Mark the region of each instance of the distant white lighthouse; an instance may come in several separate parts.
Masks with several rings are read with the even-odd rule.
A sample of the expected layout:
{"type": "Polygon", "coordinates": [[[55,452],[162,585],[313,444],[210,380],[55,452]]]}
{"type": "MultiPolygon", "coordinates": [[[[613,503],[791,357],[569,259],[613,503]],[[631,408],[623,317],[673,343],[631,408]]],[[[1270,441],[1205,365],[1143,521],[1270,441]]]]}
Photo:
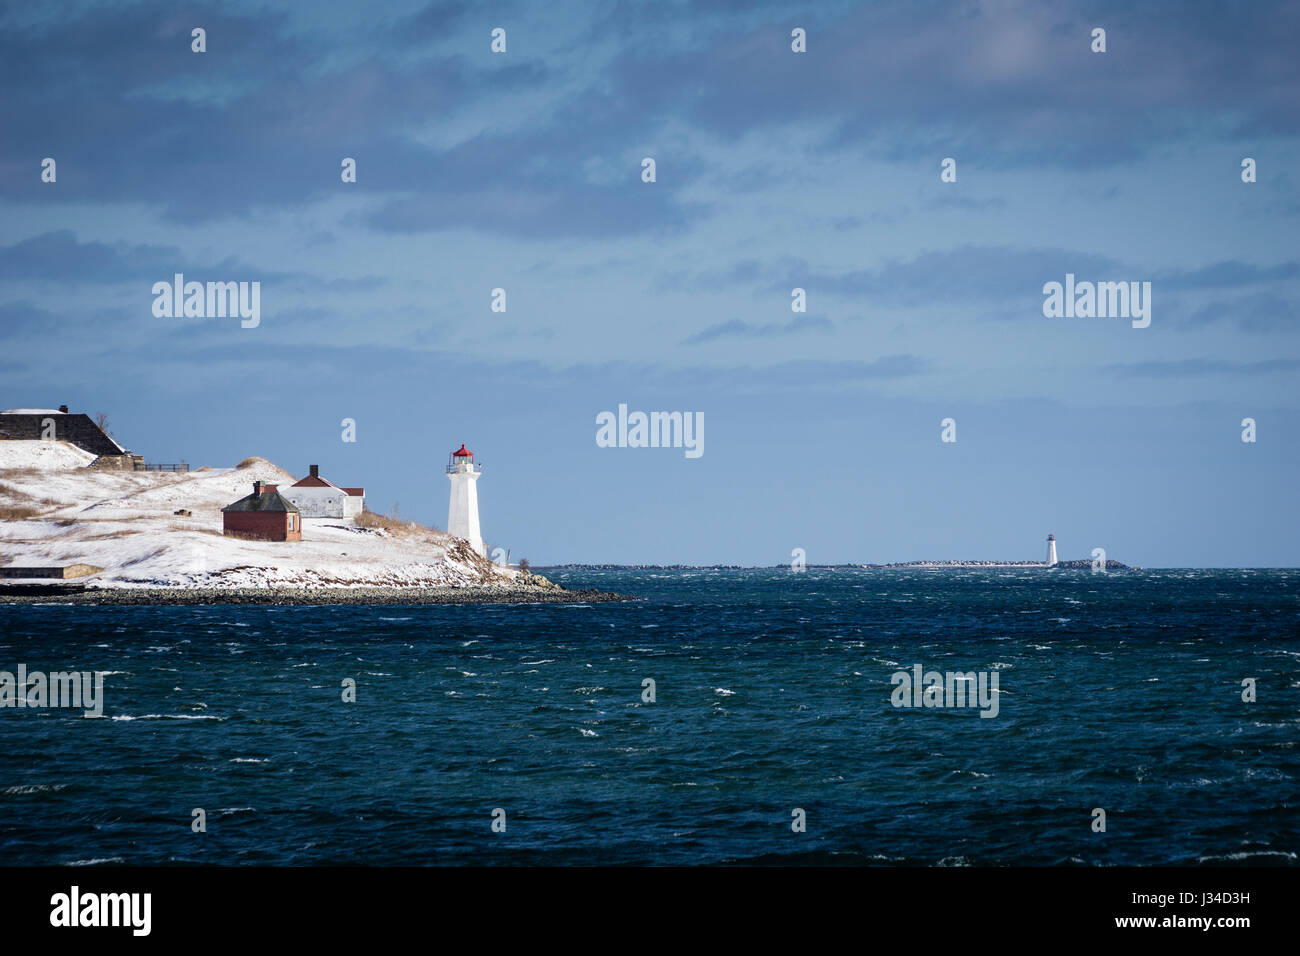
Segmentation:
{"type": "Polygon", "coordinates": [[[472,453],[462,444],[461,448],[451,454],[446,471],[451,484],[447,529],[448,533],[466,539],[477,553],[486,557],[486,550],[481,537],[476,486],[481,470],[476,467],[472,453]]]}
{"type": "MultiPolygon", "coordinates": [[[[1047,540],[1047,555],[1046,562],[1047,566],[1055,566],[1058,562],[1056,546],[1056,542],[1054,534],[1049,534],[1047,540]]],[[[475,519],[476,523],[477,528],[477,519],[475,519]]]]}

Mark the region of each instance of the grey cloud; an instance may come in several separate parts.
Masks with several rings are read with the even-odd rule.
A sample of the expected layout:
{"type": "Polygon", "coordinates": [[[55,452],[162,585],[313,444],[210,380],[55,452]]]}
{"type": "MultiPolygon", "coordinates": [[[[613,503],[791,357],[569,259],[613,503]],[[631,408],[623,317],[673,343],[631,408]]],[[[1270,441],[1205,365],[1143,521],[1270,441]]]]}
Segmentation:
{"type": "Polygon", "coordinates": [[[706,22],[692,49],[647,45],[652,52],[623,57],[615,64],[619,93],[654,110],[685,112],[696,124],[729,138],[813,119],[832,122],[835,131],[817,146],[827,150],[867,149],[886,158],[913,161],[917,155],[978,155],[1005,165],[1097,166],[1138,159],[1155,141],[1185,138],[1189,110],[1214,118],[1233,136],[1300,133],[1300,69],[1290,49],[1300,15],[1295,5],[1261,4],[1235,9],[1229,17],[1211,3],[1140,7],[1112,2],[1084,10],[1062,3],[894,4],[853,5],[844,13],[810,11],[797,19],[808,28],[808,54],[789,52],[789,10],[761,11],[747,22],[706,22]],[[1103,21],[1108,29],[1108,53],[1094,55],[1089,48],[1090,29],[1103,21]]]}
{"type": "Polygon", "coordinates": [[[1280,358],[1247,362],[1204,358],[1164,361],[1151,361],[1109,365],[1106,370],[1118,376],[1128,378],[1166,378],[1213,375],[1248,376],[1300,369],[1300,359],[1290,358],[1280,358]]]}
{"type": "Polygon", "coordinates": [[[1153,281],[1158,282],[1161,288],[1179,291],[1218,288],[1228,288],[1290,280],[1300,277],[1300,262],[1292,260],[1273,266],[1259,266],[1237,260],[1225,260],[1194,269],[1165,272],[1154,277],[1153,281]]]}
{"type": "Polygon", "coordinates": [[[830,320],[823,317],[805,316],[797,316],[787,323],[756,324],[737,319],[713,325],[687,338],[683,344],[701,344],[725,338],[736,338],[753,339],[792,335],[808,332],[821,333],[832,331],[834,326],[830,320]]]}
{"type": "Polygon", "coordinates": [[[1229,300],[1219,300],[1206,304],[1192,313],[1184,325],[1190,327],[1200,327],[1222,323],[1230,323],[1242,331],[1254,334],[1265,334],[1300,331],[1300,311],[1294,298],[1290,299],[1274,294],[1262,292],[1229,300]]]}
{"type": "Polygon", "coordinates": [[[32,237],[0,249],[0,278],[11,280],[37,280],[116,283],[132,281],[171,281],[175,272],[189,273],[189,279],[219,278],[223,280],[234,278],[244,281],[271,281],[288,278],[289,274],[258,269],[231,256],[212,262],[199,262],[187,257],[175,246],[118,242],[110,244],[97,241],[80,242],[71,230],[57,230],[32,237]]]}

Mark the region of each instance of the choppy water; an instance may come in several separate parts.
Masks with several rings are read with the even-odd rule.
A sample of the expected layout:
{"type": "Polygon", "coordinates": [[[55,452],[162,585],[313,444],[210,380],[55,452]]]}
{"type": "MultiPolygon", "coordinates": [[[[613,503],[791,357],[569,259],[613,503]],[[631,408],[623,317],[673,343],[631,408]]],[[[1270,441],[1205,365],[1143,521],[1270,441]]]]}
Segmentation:
{"type": "Polygon", "coordinates": [[[104,720],[62,711],[0,710],[0,851],[6,864],[195,862],[280,864],[653,863],[1156,864],[1210,862],[1295,863],[1300,847],[1300,571],[1045,572],[1037,569],[958,571],[748,571],[564,572],[559,581],[645,596],[639,604],[417,607],[240,607],[170,608],[0,607],[0,670],[106,670],[104,720]],[[890,705],[891,674],[917,663],[939,670],[999,672],[999,716],[982,720],[974,710],[907,710],[890,705]],[[192,809],[207,810],[208,833],[191,833],[192,809]],[[342,703],[341,681],[357,680],[357,703],[342,703]],[[1242,679],[1256,679],[1258,702],[1242,702],[1242,679]],[[1093,807],[1108,811],[1106,833],[1092,832],[1093,807]],[[807,833],[791,832],[792,809],[806,811],[807,833]],[[506,811],[506,832],[491,831],[493,809],[506,811]],[[657,701],[642,702],[643,679],[656,681],[657,701]]]}

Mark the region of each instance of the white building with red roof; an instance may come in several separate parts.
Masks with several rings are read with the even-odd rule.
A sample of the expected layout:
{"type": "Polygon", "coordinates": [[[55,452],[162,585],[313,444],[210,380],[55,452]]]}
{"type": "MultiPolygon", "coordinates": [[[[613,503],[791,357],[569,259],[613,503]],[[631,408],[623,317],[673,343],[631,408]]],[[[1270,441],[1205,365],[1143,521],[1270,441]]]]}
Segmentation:
{"type": "Polygon", "coordinates": [[[353,518],[364,510],[364,489],[339,486],[319,475],[319,465],[311,464],[309,476],[278,492],[297,507],[303,518],[353,518]]]}

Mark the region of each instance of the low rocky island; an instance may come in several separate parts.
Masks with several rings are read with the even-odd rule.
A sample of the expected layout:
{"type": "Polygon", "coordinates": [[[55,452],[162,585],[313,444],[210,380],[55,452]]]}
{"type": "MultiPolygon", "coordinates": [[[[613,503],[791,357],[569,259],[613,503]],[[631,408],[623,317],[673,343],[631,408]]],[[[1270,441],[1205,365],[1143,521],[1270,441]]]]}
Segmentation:
{"type": "MultiPolygon", "coordinates": [[[[996,561],[992,560],[974,561],[969,560],[939,561],[920,561],[880,564],[853,565],[856,567],[879,569],[971,569],[994,568],[1036,568],[1046,570],[1093,570],[1093,563],[1092,559],[1063,560],[1050,565],[1044,562],[1030,561],[996,561]]],[[[1104,570],[1142,570],[1117,561],[1106,559],[1104,570]]]]}
{"type": "Polygon", "coordinates": [[[288,487],[296,478],[263,458],[249,458],[230,468],[201,468],[190,471],[148,471],[93,468],[93,456],[63,441],[0,440],[0,603],[67,603],[101,605],[582,603],[631,599],[592,590],[569,590],[525,568],[506,567],[487,560],[464,539],[415,522],[365,511],[343,518],[318,518],[295,522],[296,535],[287,540],[259,540],[230,533],[223,521],[223,508],[258,487],[288,487]]]}
{"type": "MultiPolygon", "coordinates": [[[[882,563],[810,564],[802,566],[806,570],[948,569],[1021,568],[1080,570],[1092,570],[1093,562],[1089,559],[1059,561],[1052,565],[1037,561],[953,560],[882,563]]],[[[569,571],[660,571],[683,570],[695,571],[708,570],[790,570],[790,563],[758,567],[736,565],[629,565],[607,564],[571,564],[548,566],[538,570],[569,571]]],[[[1117,561],[1106,560],[1105,570],[1142,570],[1117,561]]]]}

